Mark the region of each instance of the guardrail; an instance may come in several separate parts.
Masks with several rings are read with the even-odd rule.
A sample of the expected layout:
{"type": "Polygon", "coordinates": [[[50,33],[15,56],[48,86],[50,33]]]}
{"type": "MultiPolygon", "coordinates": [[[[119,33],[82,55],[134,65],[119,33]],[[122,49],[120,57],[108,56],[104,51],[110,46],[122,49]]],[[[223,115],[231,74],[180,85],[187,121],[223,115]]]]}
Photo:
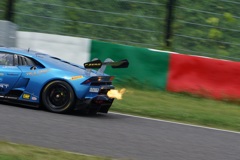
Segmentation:
{"type": "Polygon", "coordinates": [[[42,51],[61,58],[78,64],[82,64],[85,62],[97,57],[101,60],[108,58],[115,60],[128,59],[130,63],[129,68],[116,70],[108,67],[105,72],[116,77],[115,82],[126,83],[134,85],[138,85],[138,87],[152,87],[173,92],[184,92],[219,99],[235,100],[240,98],[240,62],[231,61],[190,55],[179,54],[167,51],[162,51],[136,47],[109,43],[87,39],[65,36],[28,32],[21,32],[17,31],[17,47],[24,48],[30,48],[34,50],[42,51]]]}

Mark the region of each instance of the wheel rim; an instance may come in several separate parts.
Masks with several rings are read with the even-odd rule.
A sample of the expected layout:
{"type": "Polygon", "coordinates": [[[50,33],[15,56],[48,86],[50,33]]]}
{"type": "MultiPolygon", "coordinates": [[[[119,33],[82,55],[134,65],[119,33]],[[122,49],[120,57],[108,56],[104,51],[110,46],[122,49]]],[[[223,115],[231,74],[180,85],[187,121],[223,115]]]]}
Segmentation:
{"type": "Polygon", "coordinates": [[[48,101],[49,101],[51,105],[50,106],[55,109],[61,109],[65,107],[67,107],[65,106],[69,103],[70,95],[70,94],[67,88],[66,87],[66,86],[59,84],[57,84],[53,86],[49,89],[48,95],[47,98],[48,96],[48,101]]]}

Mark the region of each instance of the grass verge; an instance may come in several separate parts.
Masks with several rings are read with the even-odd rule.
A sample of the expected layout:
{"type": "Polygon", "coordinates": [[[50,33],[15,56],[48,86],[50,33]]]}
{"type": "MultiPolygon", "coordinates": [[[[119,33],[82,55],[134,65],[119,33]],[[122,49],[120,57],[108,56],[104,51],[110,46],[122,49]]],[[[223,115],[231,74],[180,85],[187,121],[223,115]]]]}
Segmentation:
{"type": "Polygon", "coordinates": [[[57,150],[47,149],[39,147],[24,145],[15,144],[6,142],[1,142],[0,140],[0,160],[111,160],[110,158],[98,157],[85,155],[70,153],[62,151],[57,150]]]}
{"type": "Polygon", "coordinates": [[[222,129],[232,130],[236,131],[240,131],[240,105],[229,102],[220,101],[193,96],[177,93],[171,93],[164,91],[144,89],[143,90],[131,88],[128,88],[126,93],[123,96],[123,100],[118,100],[114,101],[111,111],[113,111],[148,117],[161,119],[174,121],[192,124],[200,125],[222,129]]]}

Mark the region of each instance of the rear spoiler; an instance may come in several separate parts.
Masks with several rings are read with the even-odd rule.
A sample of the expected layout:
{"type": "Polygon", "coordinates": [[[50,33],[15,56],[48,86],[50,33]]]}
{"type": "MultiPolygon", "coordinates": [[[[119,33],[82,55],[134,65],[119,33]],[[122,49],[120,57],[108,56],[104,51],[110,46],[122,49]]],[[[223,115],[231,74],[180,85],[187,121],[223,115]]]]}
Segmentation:
{"type": "Polygon", "coordinates": [[[89,75],[91,71],[91,69],[96,69],[100,68],[99,69],[97,73],[99,75],[105,74],[104,73],[104,72],[106,68],[107,65],[109,65],[113,68],[127,68],[129,65],[129,63],[127,59],[121,60],[116,62],[115,63],[112,59],[108,58],[103,62],[100,60],[95,58],[95,59],[92,60],[92,61],[84,63],[84,67],[88,70],[86,70],[89,75]]]}

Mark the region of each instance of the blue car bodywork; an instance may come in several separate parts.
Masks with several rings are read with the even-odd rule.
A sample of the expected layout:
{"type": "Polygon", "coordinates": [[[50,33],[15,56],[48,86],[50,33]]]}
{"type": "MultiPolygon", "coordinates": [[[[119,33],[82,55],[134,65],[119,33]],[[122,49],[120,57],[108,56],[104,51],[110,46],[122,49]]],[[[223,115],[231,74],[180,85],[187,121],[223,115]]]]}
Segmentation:
{"type": "Polygon", "coordinates": [[[76,109],[83,109],[94,113],[99,112],[107,113],[114,99],[107,96],[108,91],[114,88],[112,84],[113,77],[103,73],[107,64],[110,65],[114,68],[124,68],[128,66],[127,60],[121,61],[116,63],[111,60],[104,62],[97,60],[87,63],[83,66],[76,65],[52,56],[34,51],[24,50],[12,48],[0,47],[0,100],[15,102],[20,102],[25,104],[29,104],[37,106],[44,106],[50,111],[60,113],[68,112],[68,111],[76,109]],[[100,68],[98,71],[92,70],[92,68],[100,68]]]}

